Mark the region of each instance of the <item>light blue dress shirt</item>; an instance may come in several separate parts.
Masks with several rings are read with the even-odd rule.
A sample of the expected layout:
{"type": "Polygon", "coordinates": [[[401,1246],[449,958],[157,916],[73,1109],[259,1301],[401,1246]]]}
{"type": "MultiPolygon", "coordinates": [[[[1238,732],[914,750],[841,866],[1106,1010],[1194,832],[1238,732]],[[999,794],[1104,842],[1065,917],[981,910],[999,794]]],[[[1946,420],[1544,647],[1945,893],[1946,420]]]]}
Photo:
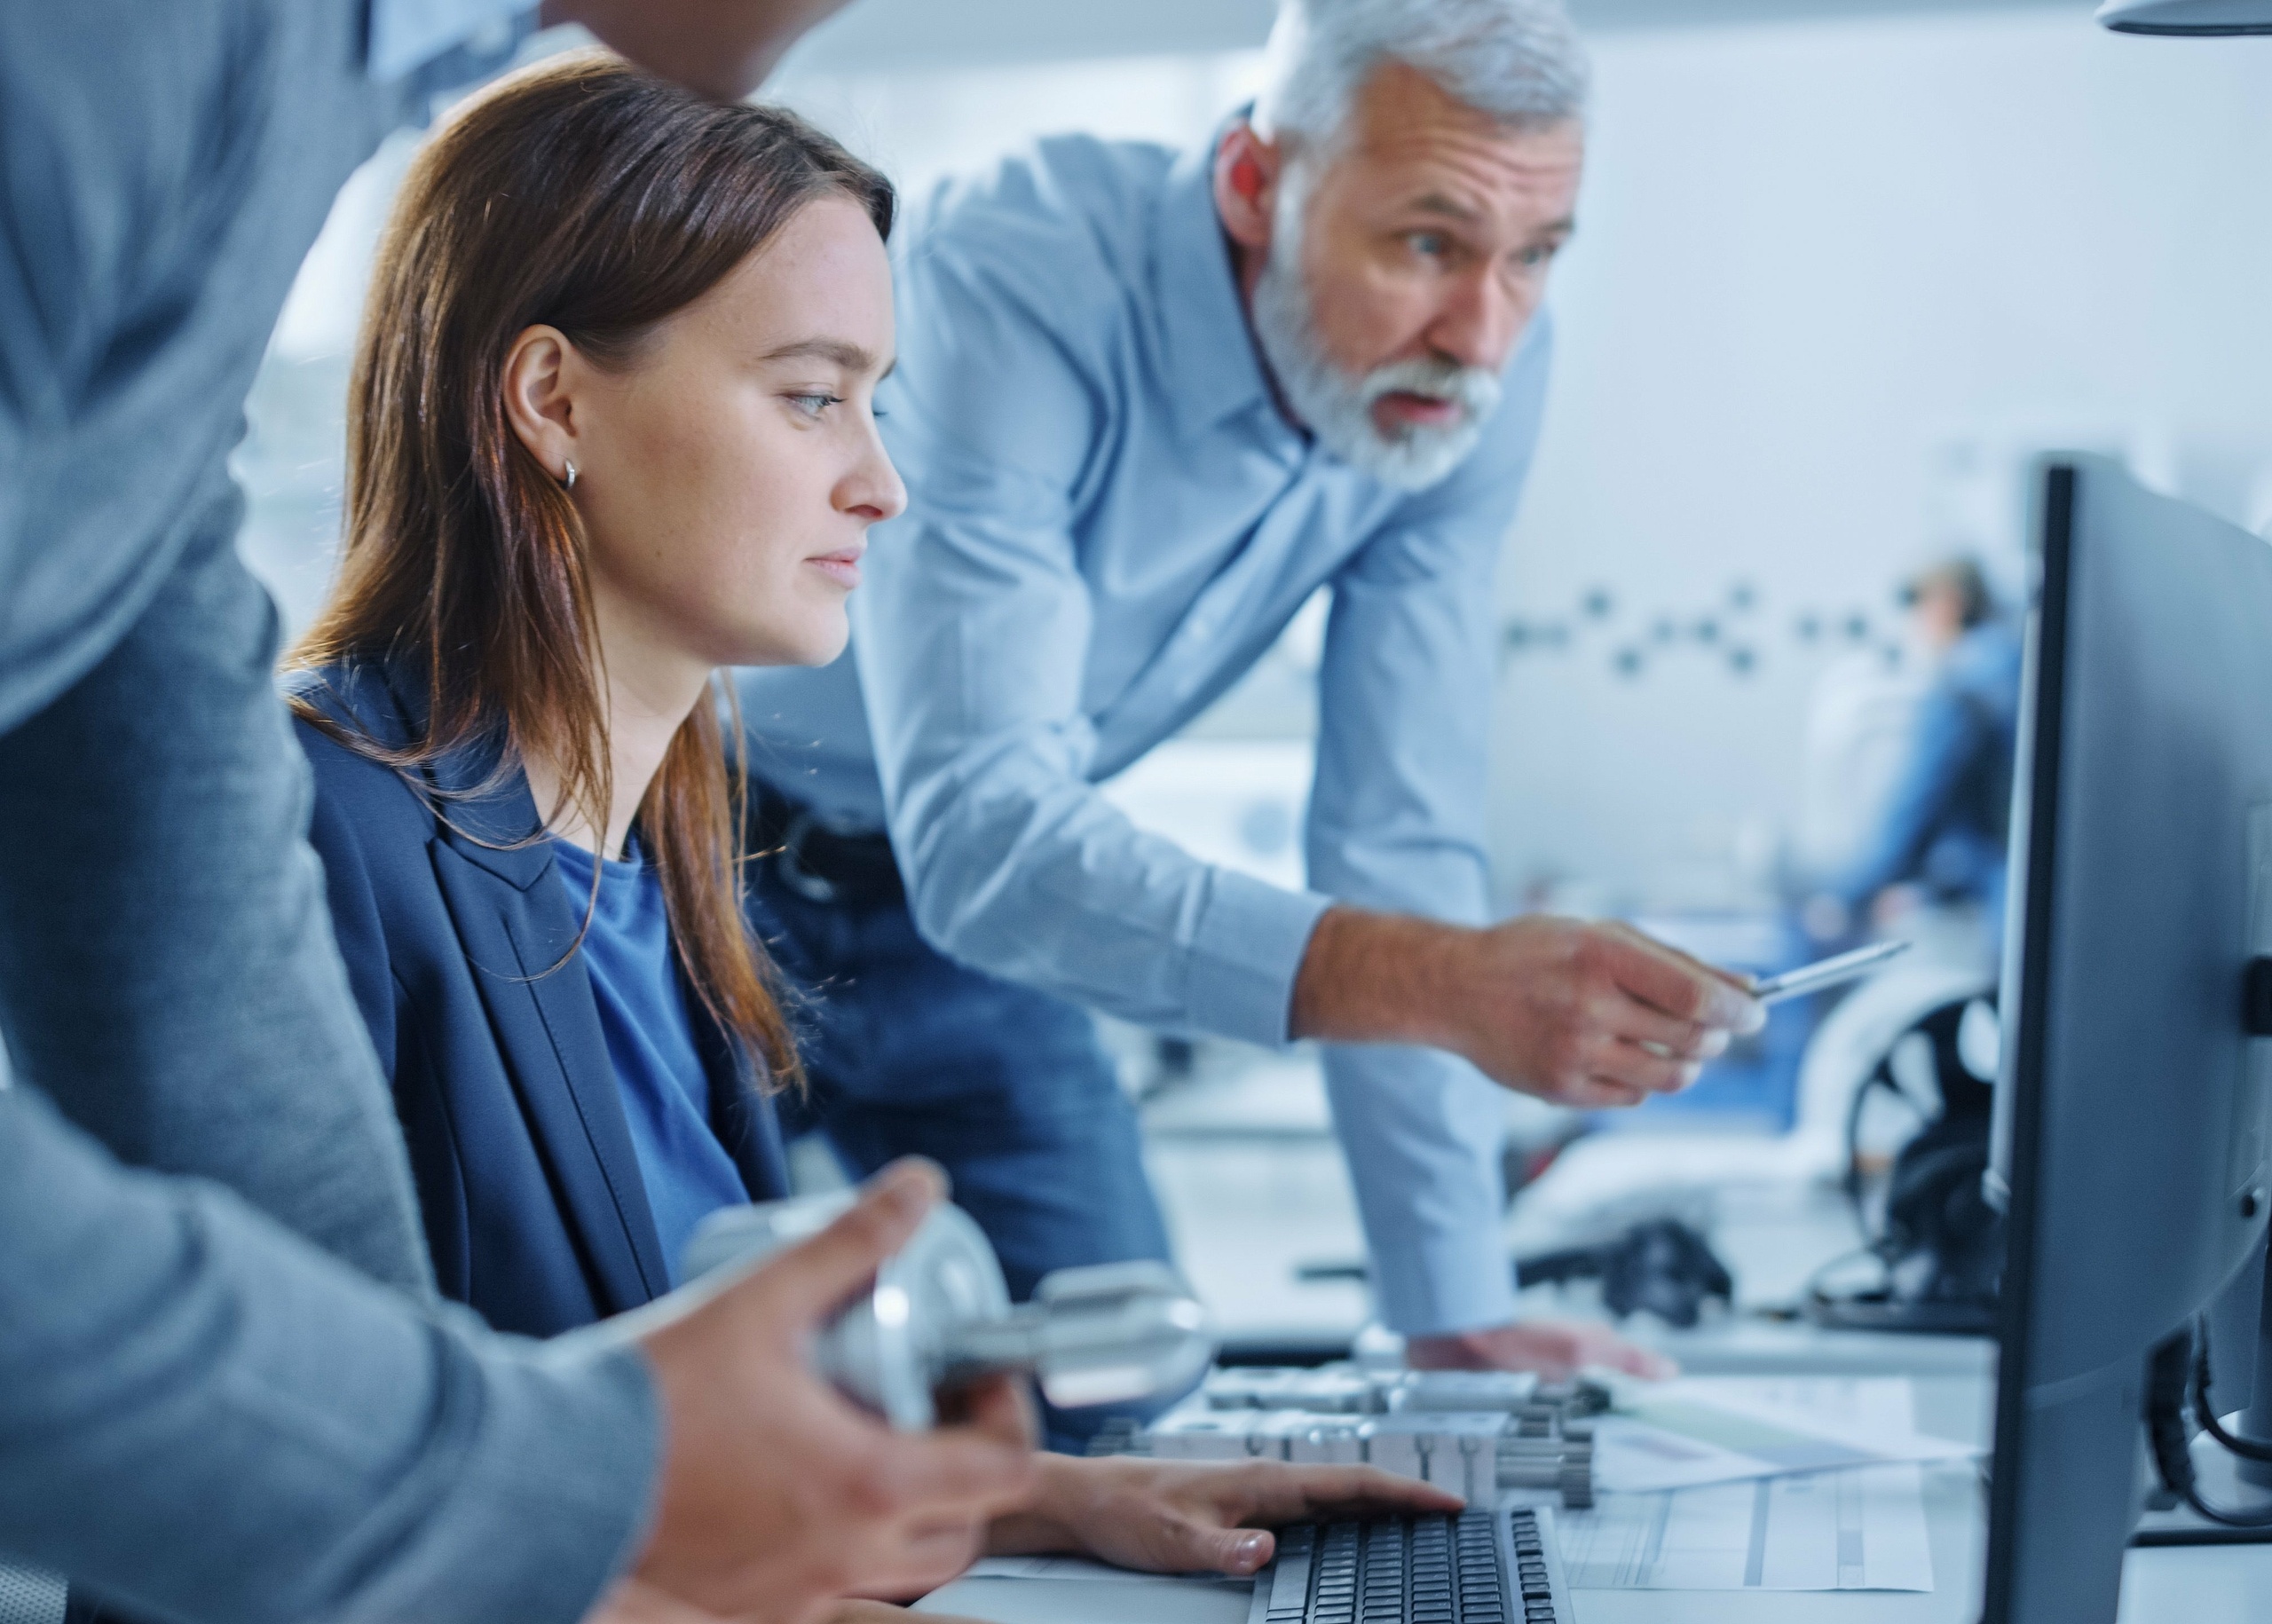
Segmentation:
{"type": "MultiPolygon", "coordinates": [[[[1294,979],[1317,918],[1333,899],[1472,924],[1487,917],[1484,808],[1496,635],[1493,577],[1538,433],[1550,344],[1541,321],[1511,363],[1503,404],[1466,464],[1427,493],[1400,493],[1324,453],[1278,410],[1252,342],[1211,195],[1209,153],[1073,138],[1051,140],[982,181],[944,190],[903,238],[898,274],[900,362],[882,397],[884,436],[911,493],[909,513],[873,534],[867,586],[853,597],[856,655],[822,672],[749,672],[740,684],[761,772],[844,824],[888,822],[923,934],[955,958],[1150,1026],[1283,1045],[1294,979]],[[1201,861],[1132,825],[1096,788],[1183,727],[1246,672],[1320,586],[1334,597],[1320,680],[1321,727],[1306,842],[1309,890],[1290,891],[1201,861]]],[[[1511,1273],[1501,1239],[1503,1101],[1467,1064],[1433,1050],[1333,1047],[1327,1084],[1369,1236],[1382,1317],[1406,1335],[1476,1328],[1512,1318],[1511,1273]]]]}

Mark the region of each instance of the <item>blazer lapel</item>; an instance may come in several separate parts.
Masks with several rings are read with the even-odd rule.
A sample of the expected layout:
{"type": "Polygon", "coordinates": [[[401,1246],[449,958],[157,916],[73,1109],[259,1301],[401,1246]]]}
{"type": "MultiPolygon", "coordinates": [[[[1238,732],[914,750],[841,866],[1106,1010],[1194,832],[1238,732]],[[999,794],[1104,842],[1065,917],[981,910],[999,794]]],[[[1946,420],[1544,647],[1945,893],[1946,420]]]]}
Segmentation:
{"type": "MultiPolygon", "coordinates": [[[[477,801],[444,800],[445,824],[431,850],[435,869],[527,1121],[556,1176],[565,1213],[594,1268],[605,1312],[621,1313],[666,1293],[671,1287],[588,976],[580,958],[571,957],[580,923],[554,871],[548,843],[517,845],[538,823],[525,780],[516,775],[509,786],[477,801]]],[[[435,775],[446,798],[454,777],[475,785],[486,781],[479,762],[435,775]]]]}

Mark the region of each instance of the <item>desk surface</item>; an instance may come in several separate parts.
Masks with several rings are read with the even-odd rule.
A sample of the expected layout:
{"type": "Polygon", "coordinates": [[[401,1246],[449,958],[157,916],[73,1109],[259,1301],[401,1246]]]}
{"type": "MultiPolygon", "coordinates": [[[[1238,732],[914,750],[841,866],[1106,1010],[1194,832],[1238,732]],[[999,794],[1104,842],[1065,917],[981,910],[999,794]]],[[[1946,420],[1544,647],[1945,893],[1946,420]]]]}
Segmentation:
{"type": "MultiPolygon", "coordinates": [[[[1978,1476],[1970,1466],[1928,1469],[1925,1493],[1937,1589],[1929,1594],[1873,1592],[1770,1593],[1581,1590],[1573,1593],[1576,1624],[1973,1624],[1977,1616],[1985,1512],[1978,1476]]],[[[1248,1610],[1245,1587],[1133,1577],[1126,1581],[967,1580],[945,1588],[921,1604],[924,1612],[954,1613],[1001,1624],[1244,1624],[1248,1610]]],[[[2126,1560],[2121,1624],[2258,1624],[2272,1618],[2272,1546],[2133,1549],[2126,1560]]],[[[1920,1375],[1915,1380],[1920,1424],[1937,1434],[1984,1440],[1992,1420],[1992,1383],[1984,1375],[1920,1375]]],[[[1942,1364],[1960,1355],[1934,1349],[1919,1362],[1942,1364]]]]}
{"type": "MultiPolygon", "coordinates": [[[[1975,1624],[1986,1521],[1978,1477],[1969,1467],[1927,1471],[1927,1508],[1936,1581],[1933,1593],[1764,1593],[1579,1590],[1573,1595],[1577,1624],[1975,1624]]],[[[1902,1374],[1915,1380],[1920,1425],[1943,1436],[1986,1441],[1992,1421],[1993,1348],[1986,1340],[1828,1333],[1740,1315],[1653,1339],[1692,1374],[1902,1374]]],[[[1007,1624],[1246,1624],[1248,1587],[1133,1577],[1124,1581],[1008,1580],[960,1581],[927,1598],[921,1608],[1007,1624]]],[[[1740,1297],[1751,1306],[1795,1301],[1817,1266],[1855,1244],[1853,1220],[1842,1198],[1820,1190],[1735,1188],[1714,1202],[1711,1239],[1738,1276],[1740,1297]]],[[[2138,1549],[2127,1554],[2121,1624],[2252,1624],[2272,1620],[2272,1546],[2138,1549]]],[[[1362,1289],[1341,1285],[1339,1297],[1316,1289],[1282,1311],[1288,1325],[1349,1332],[1361,1315],[1362,1289]]],[[[1264,1158],[1277,1181],[1249,1177],[1215,1180],[1218,1187],[1253,1190],[1258,1221],[1280,1216],[1289,1152],[1276,1146],[1264,1158]]],[[[1534,1291],[1528,1306],[1547,1315],[1583,1306],[1534,1291]]],[[[1306,1257],[1328,1244],[1306,1232],[1290,1246],[1306,1257]]],[[[1321,1137],[1318,1156],[1337,1155],[1321,1137]]]]}

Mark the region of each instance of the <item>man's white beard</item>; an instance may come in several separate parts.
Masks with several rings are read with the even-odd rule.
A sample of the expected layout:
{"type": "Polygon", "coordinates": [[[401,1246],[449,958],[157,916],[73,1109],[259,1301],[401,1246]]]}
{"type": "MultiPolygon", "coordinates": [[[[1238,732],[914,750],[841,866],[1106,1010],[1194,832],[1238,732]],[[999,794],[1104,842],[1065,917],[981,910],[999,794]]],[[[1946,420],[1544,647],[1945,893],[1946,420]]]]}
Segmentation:
{"type": "Polygon", "coordinates": [[[1501,380],[1489,371],[1430,356],[1392,362],[1353,378],[1328,358],[1317,335],[1308,289],[1300,267],[1299,200],[1290,194],[1278,212],[1271,250],[1253,294],[1252,312],[1257,338],[1287,406],[1335,457],[1395,488],[1418,492],[1444,479],[1470,453],[1500,401],[1501,380]],[[1459,418],[1446,426],[1408,424],[1385,434],[1376,421],[1372,408],[1384,394],[1407,392],[1459,404],[1459,418]]]}

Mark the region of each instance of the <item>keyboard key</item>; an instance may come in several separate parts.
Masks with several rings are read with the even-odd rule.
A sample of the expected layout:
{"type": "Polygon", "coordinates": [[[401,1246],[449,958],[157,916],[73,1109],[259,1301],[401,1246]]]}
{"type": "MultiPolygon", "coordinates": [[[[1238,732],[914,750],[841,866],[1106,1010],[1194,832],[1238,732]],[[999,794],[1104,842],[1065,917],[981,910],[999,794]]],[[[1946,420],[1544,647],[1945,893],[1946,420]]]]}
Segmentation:
{"type": "Polygon", "coordinates": [[[1312,1558],[1305,1552],[1285,1553],[1282,1549],[1275,1567],[1268,1611],[1274,1617],[1284,1612],[1298,1618],[1306,1605],[1312,1558]]]}

